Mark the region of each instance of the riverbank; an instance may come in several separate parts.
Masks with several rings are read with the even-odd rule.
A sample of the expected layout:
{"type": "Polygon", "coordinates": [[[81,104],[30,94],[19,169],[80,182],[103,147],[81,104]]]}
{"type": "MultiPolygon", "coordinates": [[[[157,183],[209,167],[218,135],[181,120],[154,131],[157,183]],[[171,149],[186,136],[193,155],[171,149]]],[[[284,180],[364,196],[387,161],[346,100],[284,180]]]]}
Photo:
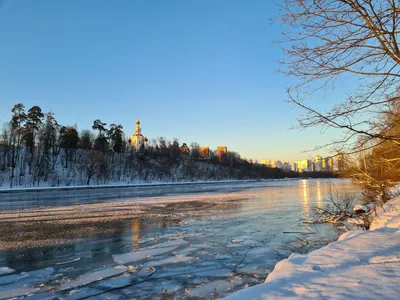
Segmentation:
{"type": "Polygon", "coordinates": [[[250,299],[254,300],[265,299],[397,299],[400,292],[400,196],[397,196],[379,209],[370,231],[358,230],[350,231],[341,235],[337,241],[317,250],[313,251],[306,255],[292,254],[289,258],[279,262],[268,276],[264,283],[242,290],[230,295],[224,299],[229,300],[250,299]]]}

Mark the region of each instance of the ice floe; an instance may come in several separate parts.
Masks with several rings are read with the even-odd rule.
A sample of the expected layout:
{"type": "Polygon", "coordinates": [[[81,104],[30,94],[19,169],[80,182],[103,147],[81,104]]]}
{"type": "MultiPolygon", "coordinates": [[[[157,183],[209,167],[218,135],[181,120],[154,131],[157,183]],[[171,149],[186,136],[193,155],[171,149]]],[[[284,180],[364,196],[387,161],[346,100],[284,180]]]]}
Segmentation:
{"type": "Polygon", "coordinates": [[[15,272],[16,271],[8,267],[0,267],[0,276],[11,274],[15,272]]]}
{"type": "Polygon", "coordinates": [[[120,288],[128,286],[132,284],[133,278],[130,276],[123,276],[115,278],[114,278],[102,281],[96,286],[103,288],[109,289],[114,288],[120,288]]]}
{"type": "Polygon", "coordinates": [[[71,290],[68,294],[67,299],[70,300],[74,300],[85,299],[88,297],[96,295],[100,295],[100,294],[104,293],[104,290],[92,288],[84,287],[83,288],[71,290]]]}
{"type": "Polygon", "coordinates": [[[195,259],[192,257],[184,256],[180,256],[178,255],[176,256],[170,257],[165,259],[153,261],[146,263],[147,266],[157,267],[160,266],[172,264],[185,263],[193,261],[195,259]]]}
{"type": "Polygon", "coordinates": [[[81,260],[81,258],[79,257],[77,258],[61,262],[56,263],[56,265],[63,265],[77,262],[81,260]]]}
{"type": "Polygon", "coordinates": [[[87,285],[94,282],[102,280],[119,275],[127,271],[128,269],[127,267],[123,266],[116,266],[89,272],[82,275],[77,279],[65,283],[60,286],[59,290],[66,290],[73,289],[78,287],[87,285]]]}
{"type": "Polygon", "coordinates": [[[188,291],[188,294],[193,297],[198,297],[207,298],[211,297],[216,296],[220,293],[224,293],[230,290],[236,285],[242,282],[240,279],[235,279],[230,281],[226,280],[219,280],[204,284],[196,288],[194,288],[188,291]]]}
{"type": "Polygon", "coordinates": [[[14,283],[21,279],[29,277],[29,274],[25,272],[20,273],[22,274],[16,274],[8,275],[0,277],[0,286],[9,284],[14,283]]]}
{"type": "Polygon", "coordinates": [[[187,241],[180,239],[178,240],[171,240],[164,242],[155,244],[155,245],[147,247],[149,249],[159,248],[172,247],[177,247],[190,244],[187,241]]]}
{"type": "Polygon", "coordinates": [[[7,287],[2,287],[0,290],[0,299],[6,299],[24,296],[34,293],[38,291],[39,290],[34,288],[28,287],[20,287],[11,286],[7,287]]]}
{"type": "Polygon", "coordinates": [[[124,264],[131,263],[147,259],[152,257],[155,256],[167,253],[174,251],[178,247],[167,247],[165,248],[158,248],[152,249],[146,248],[146,250],[140,249],[136,251],[128,253],[122,254],[113,255],[113,258],[116,263],[120,264],[124,264]]]}

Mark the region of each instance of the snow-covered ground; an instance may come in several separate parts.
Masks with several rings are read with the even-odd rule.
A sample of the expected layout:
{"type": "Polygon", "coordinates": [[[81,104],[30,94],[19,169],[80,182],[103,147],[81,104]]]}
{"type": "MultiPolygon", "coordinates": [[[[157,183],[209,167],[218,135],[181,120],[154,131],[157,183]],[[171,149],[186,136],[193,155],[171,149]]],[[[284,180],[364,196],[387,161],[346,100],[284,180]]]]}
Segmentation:
{"type": "Polygon", "coordinates": [[[370,231],[355,230],[342,234],[337,242],[332,243],[327,246],[304,255],[293,254],[287,259],[280,261],[266,279],[264,284],[260,284],[234,293],[223,299],[231,300],[248,299],[372,299],[399,299],[400,291],[400,196],[397,196],[379,209],[370,231]]]}

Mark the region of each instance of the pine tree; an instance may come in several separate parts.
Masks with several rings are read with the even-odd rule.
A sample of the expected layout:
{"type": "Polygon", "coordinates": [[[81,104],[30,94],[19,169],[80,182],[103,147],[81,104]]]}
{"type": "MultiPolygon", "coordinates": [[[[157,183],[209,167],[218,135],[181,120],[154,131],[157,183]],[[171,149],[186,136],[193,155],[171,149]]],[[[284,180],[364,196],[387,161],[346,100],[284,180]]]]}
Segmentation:
{"type": "Polygon", "coordinates": [[[93,123],[92,129],[95,130],[97,130],[99,133],[95,141],[94,145],[94,149],[97,150],[98,150],[104,153],[107,151],[109,146],[106,136],[108,130],[104,127],[108,124],[102,122],[98,119],[96,119],[93,123]]]}
{"type": "Polygon", "coordinates": [[[121,125],[111,124],[108,132],[108,136],[111,142],[112,148],[114,152],[119,153],[123,152],[125,148],[125,143],[124,139],[123,126],[121,125]]]}
{"type": "Polygon", "coordinates": [[[72,127],[67,127],[63,126],[60,130],[60,136],[61,142],[60,144],[61,148],[64,148],[66,158],[66,162],[65,167],[67,168],[68,166],[68,162],[71,161],[72,157],[71,152],[72,154],[72,150],[77,148],[77,145],[79,141],[79,137],[78,133],[76,129],[72,127]]]}
{"type": "Polygon", "coordinates": [[[10,187],[13,188],[13,180],[15,176],[16,161],[17,161],[19,155],[19,151],[21,144],[21,140],[23,129],[24,122],[26,121],[25,106],[21,103],[15,105],[11,111],[13,114],[11,120],[11,131],[12,147],[12,151],[11,166],[12,170],[11,174],[10,187]]]}
{"type": "Polygon", "coordinates": [[[28,114],[26,116],[26,121],[24,127],[23,137],[25,142],[25,144],[30,150],[32,154],[35,146],[35,142],[38,130],[39,130],[39,126],[42,124],[42,120],[44,116],[39,106],[34,106],[28,110],[28,114]]]}

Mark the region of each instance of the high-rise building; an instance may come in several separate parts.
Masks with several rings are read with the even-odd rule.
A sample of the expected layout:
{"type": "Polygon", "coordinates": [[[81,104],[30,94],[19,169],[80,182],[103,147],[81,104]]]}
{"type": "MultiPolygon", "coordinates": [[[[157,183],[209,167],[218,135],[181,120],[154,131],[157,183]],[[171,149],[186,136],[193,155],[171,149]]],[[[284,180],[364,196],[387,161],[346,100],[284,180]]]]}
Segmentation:
{"type": "Polygon", "coordinates": [[[321,156],[317,155],[315,158],[314,156],[312,168],[314,170],[312,171],[319,172],[323,170],[322,164],[323,160],[321,156]]]}
{"type": "Polygon", "coordinates": [[[271,165],[271,160],[267,159],[266,160],[262,160],[262,164],[270,167],[271,165]]]}
{"type": "Polygon", "coordinates": [[[283,170],[287,171],[291,171],[292,168],[289,162],[284,162],[282,168],[283,170]]]}
{"type": "Polygon", "coordinates": [[[345,168],[344,158],[343,154],[339,153],[334,157],[333,164],[333,170],[339,172],[343,172],[345,168]]]}
{"type": "Polygon", "coordinates": [[[273,161],[271,165],[273,168],[281,168],[283,167],[283,163],[279,160],[275,161],[273,161]]]}
{"type": "Polygon", "coordinates": [[[312,162],[310,160],[306,159],[304,160],[302,160],[294,162],[294,171],[299,172],[303,172],[312,171],[311,164],[312,166],[312,162]]]}
{"type": "Polygon", "coordinates": [[[218,146],[217,149],[217,154],[219,162],[221,162],[225,161],[227,154],[227,147],[223,146],[218,146]]]}
{"type": "Polygon", "coordinates": [[[209,152],[209,147],[200,147],[199,150],[199,156],[202,158],[208,158],[209,156],[210,150],[209,152]]]}
{"type": "Polygon", "coordinates": [[[333,158],[331,157],[327,157],[322,160],[322,169],[323,171],[332,172],[333,170],[333,158]]]}

